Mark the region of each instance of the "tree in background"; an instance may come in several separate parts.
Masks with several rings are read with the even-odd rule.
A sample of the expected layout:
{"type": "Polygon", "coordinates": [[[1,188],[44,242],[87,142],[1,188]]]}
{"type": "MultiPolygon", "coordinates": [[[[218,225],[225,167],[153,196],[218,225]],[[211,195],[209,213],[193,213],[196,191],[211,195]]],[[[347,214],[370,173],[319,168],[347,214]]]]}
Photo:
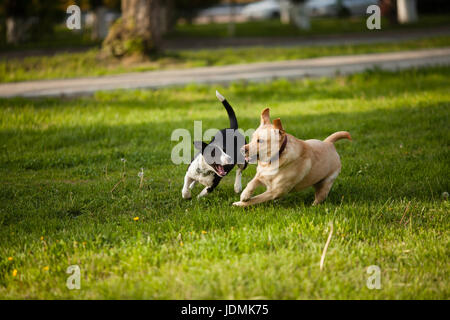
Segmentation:
{"type": "Polygon", "coordinates": [[[309,15],[306,11],[305,6],[306,0],[280,0],[280,19],[282,23],[286,24],[290,23],[294,24],[298,28],[307,30],[311,27],[309,15]]]}
{"type": "MultiPolygon", "coordinates": [[[[416,0],[380,0],[380,6],[382,15],[388,18],[388,19],[391,24],[406,23],[410,23],[418,21],[417,4],[416,0]]],[[[434,7],[439,9],[439,2],[443,1],[435,1],[434,7]]],[[[419,1],[419,3],[423,3],[426,1],[419,1]]],[[[428,2],[432,2],[431,0],[428,2]]]]}
{"type": "Polygon", "coordinates": [[[397,17],[396,0],[380,0],[379,3],[381,11],[382,16],[386,17],[391,24],[397,24],[397,17]]]}
{"type": "Polygon", "coordinates": [[[97,40],[104,39],[108,32],[108,24],[106,20],[106,15],[109,9],[116,11],[120,11],[120,0],[81,0],[81,8],[85,11],[90,10],[93,19],[92,20],[91,40],[97,40]]]}
{"type": "Polygon", "coordinates": [[[110,29],[108,35],[103,43],[103,52],[108,56],[113,56],[118,58],[132,56],[145,56],[157,52],[160,48],[163,34],[171,30],[178,18],[182,16],[194,17],[198,9],[214,5],[220,0],[121,0],[121,7],[122,17],[116,21],[110,29]]]}
{"type": "Polygon", "coordinates": [[[190,25],[197,14],[199,10],[205,8],[210,7],[217,4],[221,2],[220,0],[174,0],[175,10],[175,15],[176,19],[183,18],[187,21],[190,25]]]}
{"type": "Polygon", "coordinates": [[[3,10],[6,17],[6,42],[10,44],[17,44],[25,40],[26,36],[26,31],[30,28],[26,26],[26,22],[28,9],[29,9],[25,1],[5,0],[4,6],[3,10]]]}
{"type": "Polygon", "coordinates": [[[160,0],[121,0],[121,8],[122,16],[112,25],[106,38],[103,43],[103,52],[109,56],[120,57],[149,54],[156,51],[160,45],[162,33],[160,12],[164,2],[160,0]]]}
{"type": "Polygon", "coordinates": [[[104,5],[103,0],[89,0],[89,6],[92,11],[93,17],[93,22],[92,26],[91,39],[94,40],[98,40],[103,38],[102,23],[104,19],[105,9],[104,5]]]}
{"type": "Polygon", "coordinates": [[[6,34],[6,42],[10,44],[17,44],[24,41],[38,37],[43,34],[48,34],[52,32],[55,21],[62,19],[65,13],[60,10],[60,5],[57,1],[45,0],[3,0],[0,9],[0,14],[4,17],[6,34]]]}
{"type": "Polygon", "coordinates": [[[55,25],[65,23],[65,18],[67,18],[66,9],[71,5],[76,4],[84,11],[92,11],[94,18],[94,24],[91,37],[93,40],[101,38],[100,25],[98,22],[102,19],[97,19],[99,11],[105,13],[107,8],[120,11],[120,0],[22,0],[0,0],[0,29],[3,33],[0,37],[1,42],[5,42],[11,44],[16,44],[28,41],[35,41],[45,37],[47,38],[53,34],[55,25]]]}
{"type": "Polygon", "coordinates": [[[403,23],[410,23],[415,22],[418,20],[416,0],[397,0],[397,16],[398,22],[403,23]]]}

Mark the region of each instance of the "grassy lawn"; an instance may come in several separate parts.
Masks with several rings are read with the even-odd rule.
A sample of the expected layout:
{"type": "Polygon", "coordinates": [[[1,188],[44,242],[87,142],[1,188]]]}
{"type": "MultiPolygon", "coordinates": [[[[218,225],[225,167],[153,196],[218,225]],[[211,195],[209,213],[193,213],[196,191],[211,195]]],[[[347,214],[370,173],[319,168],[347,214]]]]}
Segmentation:
{"type": "MultiPolygon", "coordinates": [[[[367,17],[333,18],[328,17],[324,18],[311,18],[311,30],[301,30],[294,26],[282,24],[279,20],[273,20],[253,21],[235,24],[235,37],[272,37],[295,36],[327,35],[332,34],[345,34],[363,32],[367,32],[366,21],[367,17]]],[[[166,36],[169,38],[197,38],[201,37],[216,38],[225,38],[229,36],[227,23],[212,23],[210,24],[178,24],[172,32],[166,36]]],[[[381,22],[382,29],[376,32],[399,30],[411,30],[419,28],[429,28],[450,25],[450,17],[447,15],[421,15],[419,21],[416,23],[406,25],[394,24],[390,24],[389,21],[383,18],[381,22]]]]}
{"type": "Polygon", "coordinates": [[[450,36],[439,37],[394,43],[366,44],[330,46],[300,47],[290,47],[266,48],[262,47],[218,49],[168,51],[151,61],[130,63],[99,58],[99,49],[94,49],[80,53],[67,53],[50,56],[29,57],[22,59],[0,59],[0,82],[12,82],[19,81],[92,76],[154,70],[224,65],[269,61],[301,59],[326,56],[386,52],[417,49],[423,49],[450,46],[450,36]]]}
{"type": "MultiPolygon", "coordinates": [[[[450,66],[395,73],[373,71],[346,77],[289,82],[285,80],[256,84],[236,83],[226,87],[192,85],[177,89],[116,91],[78,99],[1,99],[0,105],[0,298],[147,298],[151,299],[184,298],[261,298],[300,299],[389,298],[448,299],[450,295],[449,276],[449,204],[441,195],[449,190],[449,148],[450,66]],[[326,137],[336,130],[348,130],[355,140],[337,142],[343,168],[326,203],[312,208],[313,190],[293,193],[282,199],[246,209],[231,207],[238,197],[233,190],[233,177],[227,177],[211,195],[201,200],[181,200],[181,190],[186,165],[174,165],[170,160],[171,149],[179,142],[170,141],[172,130],[179,128],[193,129],[193,120],[203,120],[203,129],[225,127],[227,123],[226,113],[213,94],[217,87],[235,107],[242,129],[257,127],[261,109],[270,105],[273,117],[280,117],[287,132],[304,139],[326,137]],[[76,263],[81,269],[81,290],[67,290],[65,268],[76,263]],[[381,290],[368,290],[366,268],[377,264],[381,269],[381,290]],[[331,221],[335,228],[326,257],[324,270],[319,271],[319,263],[331,221]],[[144,184],[140,190],[138,172],[144,167],[144,184]],[[124,173],[126,181],[114,188],[124,173]]],[[[244,171],[243,186],[255,175],[255,165],[244,171]]],[[[194,196],[202,189],[198,185],[194,191],[194,196]]]]}
{"type": "MultiPolygon", "coordinates": [[[[333,34],[345,34],[359,32],[367,32],[366,23],[366,17],[334,18],[329,17],[325,18],[313,18],[311,21],[311,31],[300,30],[294,26],[282,24],[279,20],[271,20],[253,21],[242,23],[237,23],[235,30],[235,37],[273,37],[296,36],[326,35],[333,34]]],[[[46,34],[42,34],[39,39],[33,39],[21,44],[15,45],[6,44],[5,31],[0,27],[0,51],[73,48],[92,46],[98,46],[102,41],[95,41],[90,38],[92,31],[88,28],[83,28],[80,33],[68,30],[64,23],[54,27],[53,33],[46,34]]],[[[164,37],[171,39],[182,38],[197,38],[214,37],[225,38],[229,36],[228,31],[228,24],[210,23],[212,24],[177,24],[172,31],[164,37]]],[[[396,30],[413,30],[419,28],[429,28],[445,26],[450,26],[450,17],[447,15],[421,15],[420,19],[417,23],[405,25],[392,25],[386,19],[382,18],[382,29],[376,32],[396,30]]]]}
{"type": "Polygon", "coordinates": [[[69,30],[64,23],[60,25],[56,25],[52,33],[45,33],[40,36],[39,39],[33,39],[23,43],[12,45],[6,43],[5,36],[6,32],[0,28],[0,51],[6,52],[11,51],[25,51],[29,50],[33,51],[38,50],[52,50],[72,48],[79,48],[97,46],[101,44],[101,41],[91,40],[91,30],[87,28],[80,32],[69,30]]]}

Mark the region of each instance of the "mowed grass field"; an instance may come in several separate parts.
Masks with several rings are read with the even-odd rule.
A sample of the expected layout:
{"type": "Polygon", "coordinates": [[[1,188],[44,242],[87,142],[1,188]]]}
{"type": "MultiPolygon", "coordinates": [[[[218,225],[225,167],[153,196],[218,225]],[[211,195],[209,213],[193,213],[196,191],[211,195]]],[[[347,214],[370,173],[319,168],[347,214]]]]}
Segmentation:
{"type": "MultiPolygon", "coordinates": [[[[157,90],[116,91],[78,99],[0,99],[0,298],[141,299],[444,299],[450,298],[449,273],[449,205],[444,193],[449,191],[449,154],[450,66],[392,73],[375,70],[352,76],[289,82],[284,80],[255,84],[238,82],[228,86],[190,86],[157,90]],[[171,150],[179,141],[171,141],[171,133],[179,127],[193,131],[194,120],[203,120],[203,130],[228,126],[226,112],[214,96],[217,88],[234,106],[241,127],[246,130],[258,126],[260,110],[270,106],[272,118],[280,117],[287,132],[304,139],[323,138],[338,130],[348,130],[355,141],[339,141],[336,145],[344,166],[326,203],[312,208],[313,190],[290,194],[285,198],[245,209],[230,206],[240,198],[233,191],[234,176],[225,178],[216,190],[205,199],[196,200],[201,187],[195,186],[193,200],[182,200],[181,191],[186,166],[171,163],[171,150]],[[81,290],[68,290],[66,268],[77,264],[81,271],[81,290]],[[378,265],[381,271],[381,290],[367,289],[367,267],[378,265]],[[330,230],[330,223],[334,227],[323,270],[318,269],[322,252],[330,230]],[[142,167],[145,173],[141,189],[138,174],[142,167]]],[[[255,166],[250,166],[243,174],[243,186],[255,175],[255,166]]]]}
{"type": "Polygon", "coordinates": [[[168,50],[148,60],[139,59],[133,62],[125,60],[121,61],[115,59],[102,57],[98,48],[76,53],[60,53],[48,56],[34,56],[22,58],[0,58],[0,83],[10,82],[96,76],[100,76],[130,72],[139,72],[170,69],[182,69],[200,67],[289,60],[315,58],[327,56],[352,55],[359,54],[377,53],[436,48],[445,48],[450,46],[450,36],[440,36],[430,38],[405,41],[399,41],[395,43],[355,44],[346,44],[329,46],[325,45],[308,47],[297,46],[291,47],[258,47],[188,50],[168,50]]]}

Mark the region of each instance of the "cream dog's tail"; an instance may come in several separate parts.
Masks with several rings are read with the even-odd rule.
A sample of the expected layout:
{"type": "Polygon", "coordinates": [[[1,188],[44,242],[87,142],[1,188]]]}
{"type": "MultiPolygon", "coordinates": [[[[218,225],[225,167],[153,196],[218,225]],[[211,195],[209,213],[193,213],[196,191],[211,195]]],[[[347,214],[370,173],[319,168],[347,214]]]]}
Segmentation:
{"type": "Polygon", "coordinates": [[[339,140],[344,138],[349,140],[353,140],[352,139],[350,135],[349,132],[344,131],[340,131],[332,134],[325,139],[324,142],[329,142],[334,143],[339,140]]]}

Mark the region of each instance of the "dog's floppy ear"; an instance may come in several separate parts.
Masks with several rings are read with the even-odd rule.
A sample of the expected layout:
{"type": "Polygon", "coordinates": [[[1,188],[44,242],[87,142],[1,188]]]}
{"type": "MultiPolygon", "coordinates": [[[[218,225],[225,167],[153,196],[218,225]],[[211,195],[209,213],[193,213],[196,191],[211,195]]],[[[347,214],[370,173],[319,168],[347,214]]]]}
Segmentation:
{"type": "Polygon", "coordinates": [[[266,108],[262,111],[261,116],[261,125],[271,124],[270,123],[270,109],[268,108],[266,108]]]}
{"type": "Polygon", "coordinates": [[[274,128],[279,130],[281,134],[285,132],[282,125],[280,118],[278,118],[274,120],[273,123],[274,128]]]}
{"type": "Polygon", "coordinates": [[[202,141],[194,141],[194,147],[200,151],[203,152],[205,148],[206,148],[208,144],[202,141]]]}

